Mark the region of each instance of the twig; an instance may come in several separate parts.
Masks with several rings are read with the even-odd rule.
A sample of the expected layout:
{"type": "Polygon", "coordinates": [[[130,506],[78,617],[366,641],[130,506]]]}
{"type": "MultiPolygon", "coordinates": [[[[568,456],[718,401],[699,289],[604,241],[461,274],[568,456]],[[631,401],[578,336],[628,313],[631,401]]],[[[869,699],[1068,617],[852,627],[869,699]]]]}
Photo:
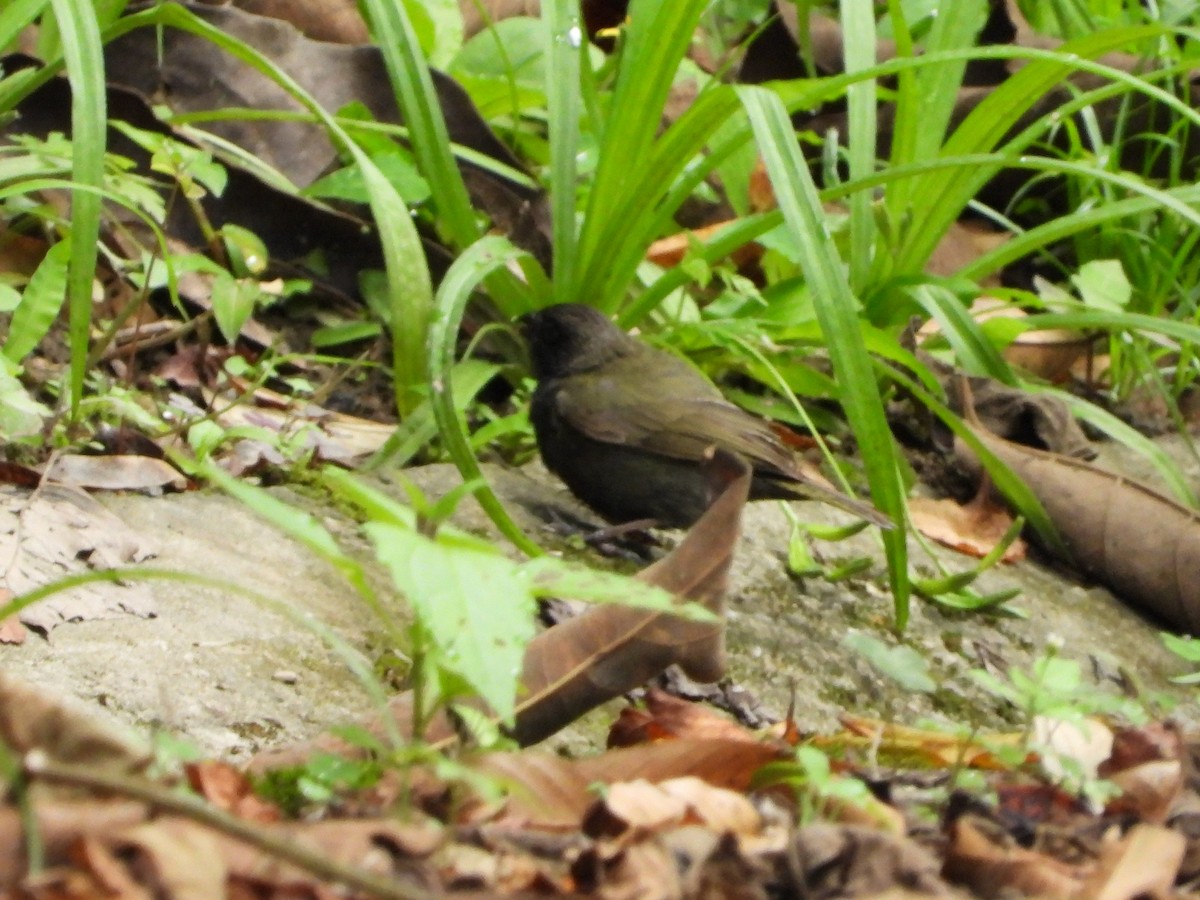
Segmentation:
{"type": "Polygon", "coordinates": [[[175,792],[139,778],[95,771],[91,767],[55,762],[43,751],[35,750],[24,755],[23,768],[27,778],[78,786],[125,796],[147,804],[154,808],[177,814],[243,842],[305,870],[318,877],[388,900],[426,900],[436,895],[376,875],[357,867],[345,865],[290,841],[272,834],[255,825],[214,807],[199,797],[175,792]]]}

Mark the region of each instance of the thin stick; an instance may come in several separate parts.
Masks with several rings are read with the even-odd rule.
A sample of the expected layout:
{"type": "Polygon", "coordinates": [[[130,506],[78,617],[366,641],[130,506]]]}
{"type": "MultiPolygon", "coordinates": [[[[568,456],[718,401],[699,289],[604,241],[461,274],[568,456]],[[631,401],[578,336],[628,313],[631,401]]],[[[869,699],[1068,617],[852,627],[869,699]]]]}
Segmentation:
{"type": "Polygon", "coordinates": [[[95,771],[89,767],[56,762],[39,749],[25,754],[23,768],[27,778],[78,786],[128,797],[147,804],[154,808],[180,815],[266,852],[328,881],[335,882],[386,900],[426,900],[436,895],[376,875],[357,867],[345,865],[274,834],[212,806],[199,797],[175,792],[138,778],[95,771]]]}

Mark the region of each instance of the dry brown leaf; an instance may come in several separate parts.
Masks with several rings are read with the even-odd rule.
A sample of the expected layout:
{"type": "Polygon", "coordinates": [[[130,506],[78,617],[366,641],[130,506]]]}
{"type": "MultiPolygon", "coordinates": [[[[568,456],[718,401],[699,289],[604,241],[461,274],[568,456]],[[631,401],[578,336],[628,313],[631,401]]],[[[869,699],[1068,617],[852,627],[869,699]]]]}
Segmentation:
{"type": "Polygon", "coordinates": [[[1176,877],[1186,849],[1186,840],[1182,834],[1165,828],[1139,824],[1133,828],[1120,840],[1103,847],[1097,867],[1080,887],[1076,895],[1081,900],[1147,900],[1174,897],[1176,877]]]}
{"type": "MultiPolygon", "coordinates": [[[[594,785],[623,783],[639,779],[653,784],[691,775],[711,785],[736,791],[746,791],[755,772],[763,765],[789,755],[790,751],[772,744],[719,740],[689,740],[683,739],[609,751],[598,756],[571,760],[541,752],[489,753],[479,759],[475,767],[513,786],[502,818],[505,822],[545,829],[574,829],[595,800],[594,785]]],[[[474,809],[472,814],[475,819],[491,812],[474,809]]]]}
{"type": "MultiPolygon", "coordinates": [[[[926,273],[949,278],[986,253],[1000,246],[1011,238],[1011,233],[997,230],[976,222],[954,222],[945,232],[934,249],[925,267],[926,273]]],[[[983,286],[993,283],[999,284],[999,275],[992,275],[989,280],[982,282],[983,286]]]]}
{"type": "Polygon", "coordinates": [[[682,798],[670,795],[661,786],[639,779],[609,785],[604,797],[596,801],[592,809],[585,814],[582,824],[582,831],[590,837],[617,837],[628,832],[659,831],[682,823],[688,811],[688,802],[682,798]]]}
{"type": "Polygon", "coordinates": [[[1153,722],[1143,726],[1117,729],[1114,734],[1114,744],[1110,758],[1100,767],[1100,774],[1105,777],[1126,768],[1150,761],[1163,759],[1182,760],[1186,752],[1182,734],[1178,725],[1168,720],[1164,722],[1153,722]]]}
{"type": "Polygon", "coordinates": [[[167,489],[178,491],[186,489],[188,480],[175,468],[163,460],[147,456],[129,455],[99,455],[61,454],[54,459],[46,474],[46,480],[76,487],[103,490],[152,492],[167,489]]]}
{"type": "Polygon", "coordinates": [[[13,617],[8,617],[0,621],[0,643],[15,645],[19,645],[25,642],[28,634],[27,630],[19,618],[13,617]]]}
{"type": "Polygon", "coordinates": [[[41,474],[34,469],[11,461],[0,461],[0,482],[32,489],[37,488],[41,481],[41,474]]]}
{"type": "Polygon", "coordinates": [[[794,836],[795,849],[792,855],[800,870],[798,874],[810,897],[891,897],[895,891],[911,891],[919,897],[957,896],[939,876],[937,863],[926,850],[907,838],[874,829],[851,825],[814,824],[797,829],[794,836]]]}
{"type": "Polygon", "coordinates": [[[965,818],[960,818],[951,826],[942,872],[945,878],[987,897],[1002,896],[1006,891],[1041,897],[1075,897],[1083,880],[1076,869],[1043,854],[1017,846],[1002,847],[995,844],[965,818]]]}
{"type": "Polygon", "coordinates": [[[1139,764],[1109,775],[1109,779],[1121,789],[1121,795],[1109,803],[1105,810],[1111,814],[1128,813],[1149,824],[1161,824],[1167,821],[1168,815],[1184,787],[1184,771],[1179,760],[1157,760],[1139,764]]]}
{"type": "MultiPolygon", "coordinates": [[[[376,875],[409,879],[422,886],[430,878],[424,863],[445,839],[441,828],[415,823],[409,824],[391,820],[369,820],[331,819],[307,823],[291,822],[262,826],[270,832],[337,862],[358,868],[376,875]]],[[[269,887],[289,896],[319,888],[323,880],[309,872],[230,837],[219,836],[221,858],[231,877],[262,887],[269,887]]]]}
{"type": "Polygon", "coordinates": [[[646,691],[644,711],[631,708],[625,709],[610,730],[608,745],[612,747],[629,746],[647,741],[671,738],[743,740],[757,744],[761,738],[709,706],[679,698],[657,688],[650,688],[646,691]]]}
{"type": "Polygon", "coordinates": [[[255,794],[249,780],[242,771],[225,762],[217,761],[200,761],[186,766],[185,770],[188,782],[192,789],[218,808],[232,813],[243,819],[263,823],[280,821],[283,815],[278,808],[255,794]]]}
{"type": "Polygon", "coordinates": [[[210,405],[224,409],[217,417],[218,423],[227,428],[254,427],[279,434],[290,445],[312,449],[316,459],[348,466],[356,465],[381,447],[395,431],[395,426],[376,422],[350,415],[328,410],[303,400],[296,400],[260,387],[255,391],[253,404],[230,404],[227,398],[210,397],[210,405]]]}
{"type": "MultiPolygon", "coordinates": [[[[1140,483],[1074,459],[1006,441],[977,426],[974,434],[1031,489],[1041,502],[1069,554],[1068,562],[1105,584],[1127,602],[1158,615],[1173,628],[1200,633],[1200,514],[1140,483]]],[[[964,443],[956,441],[956,451],[969,466],[979,465],[964,443]]]]}
{"type": "Polygon", "coordinates": [[[99,859],[104,857],[106,850],[111,860],[128,867],[132,882],[147,890],[147,897],[170,897],[174,900],[210,900],[224,895],[228,872],[220,853],[220,840],[213,830],[188,820],[169,818],[160,818],[105,837],[87,839],[99,859]]]}
{"type": "MultiPolygon", "coordinates": [[[[522,682],[529,695],[519,706],[514,736],[523,744],[536,743],[593,707],[641,685],[671,665],[678,664],[694,681],[717,681],[725,666],[723,624],[698,623],[673,616],[611,606],[595,607],[538,635],[526,651],[522,682]]],[[[741,524],[741,515],[749,489],[750,472],[745,462],[720,452],[706,464],[717,498],[671,553],[637,576],[682,598],[703,604],[709,611],[723,617],[726,583],[741,524]]]]}
{"type": "Polygon", "coordinates": [[[1071,763],[1070,770],[1090,778],[1096,778],[1100,767],[1111,755],[1114,740],[1112,731],[1107,725],[1095,718],[1087,718],[1077,721],[1047,716],[1035,716],[1032,724],[1034,740],[1038,746],[1051,752],[1041,754],[1041,765],[1054,781],[1061,781],[1068,775],[1068,767],[1063,764],[1068,759],[1071,763]]]}
{"type": "MultiPolygon", "coordinates": [[[[909,501],[909,511],[914,527],[928,538],[957,551],[980,559],[995,548],[1014,520],[1008,510],[991,499],[990,492],[984,491],[962,506],[951,499],[914,498],[909,501]]],[[[1000,561],[1010,563],[1026,558],[1027,546],[1019,537],[1008,546],[1000,561]]]]}
{"type": "MultiPolygon", "coordinates": [[[[149,814],[146,807],[137,802],[102,800],[81,800],[59,801],[43,793],[37,796],[34,806],[38,831],[43,844],[45,862],[48,867],[64,865],[82,837],[103,836],[144,821],[149,814]]],[[[25,824],[15,807],[1,807],[0,812],[0,889],[9,890],[25,875],[26,854],[24,850],[25,824]]]]}
{"type": "Polygon", "coordinates": [[[38,749],[59,762],[85,764],[96,769],[109,768],[127,771],[143,767],[151,756],[146,745],[127,731],[101,719],[93,707],[71,697],[52,696],[44,689],[11,676],[0,674],[0,739],[13,752],[24,754],[38,749]]]}
{"type": "Polygon", "coordinates": [[[674,855],[660,842],[652,838],[618,846],[597,845],[582,854],[572,867],[578,889],[601,900],[683,900],[682,886],[674,855]]]}
{"type": "MultiPolygon", "coordinates": [[[[646,252],[645,259],[663,268],[670,268],[679,265],[696,242],[704,242],[728,227],[737,224],[736,220],[715,223],[684,232],[661,238],[652,243],[646,252]]],[[[734,252],[730,258],[739,267],[756,261],[762,254],[762,246],[752,242],[744,245],[734,252]]]]}
{"type": "Polygon", "coordinates": [[[702,825],[719,833],[731,833],[737,835],[756,835],[762,828],[762,818],[752,803],[742,793],[716,787],[693,775],[660,782],[659,789],[665,794],[684,802],[692,819],[702,825]]]}
{"type": "MultiPolygon", "coordinates": [[[[45,484],[35,492],[0,488],[0,586],[17,595],[41,587],[67,575],[81,573],[91,569],[110,569],[142,561],[153,555],[153,550],[119,518],[82,490],[62,485],[45,484]]],[[[157,606],[156,598],[142,583],[120,584],[104,582],[77,586],[69,591],[51,596],[21,611],[20,618],[26,625],[47,632],[63,622],[114,617],[127,614],[154,616],[157,606]]]]}
{"type": "MultiPolygon", "coordinates": [[[[0,619],[0,643],[18,645],[24,643],[27,636],[27,630],[16,616],[0,619]]],[[[0,607],[12,600],[12,592],[6,588],[0,586],[0,607]]]]}

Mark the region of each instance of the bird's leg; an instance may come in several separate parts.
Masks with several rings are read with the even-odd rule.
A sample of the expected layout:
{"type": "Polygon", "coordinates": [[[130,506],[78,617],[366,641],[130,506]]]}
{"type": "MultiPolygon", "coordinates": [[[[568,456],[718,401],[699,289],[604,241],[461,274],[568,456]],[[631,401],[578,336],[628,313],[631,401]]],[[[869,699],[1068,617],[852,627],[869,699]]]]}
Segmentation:
{"type": "Polygon", "coordinates": [[[546,522],[549,529],[558,535],[579,540],[603,556],[628,559],[634,562],[643,563],[654,560],[658,555],[652,551],[662,546],[647,530],[658,524],[652,519],[644,519],[607,527],[597,527],[595,522],[583,520],[561,510],[546,506],[535,510],[546,522]]]}
{"type": "Polygon", "coordinates": [[[603,556],[628,558],[632,555],[637,561],[644,562],[656,556],[653,551],[661,546],[660,542],[648,531],[658,523],[653,519],[641,519],[598,529],[583,536],[584,542],[603,556]]]}
{"type": "Polygon", "coordinates": [[[648,543],[658,543],[646,532],[657,525],[657,520],[650,518],[646,518],[598,529],[585,536],[584,540],[590,545],[603,544],[632,535],[640,534],[649,539],[648,543]]]}

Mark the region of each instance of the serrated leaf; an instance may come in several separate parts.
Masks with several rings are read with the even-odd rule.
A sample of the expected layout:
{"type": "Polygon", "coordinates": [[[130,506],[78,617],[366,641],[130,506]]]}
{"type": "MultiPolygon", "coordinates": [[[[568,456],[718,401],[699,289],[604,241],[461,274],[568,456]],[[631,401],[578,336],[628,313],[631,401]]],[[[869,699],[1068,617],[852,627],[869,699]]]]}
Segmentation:
{"type": "Polygon", "coordinates": [[[534,635],[534,598],[528,583],[511,561],[501,555],[460,545],[454,546],[424,537],[413,530],[375,521],[363,527],[376,545],[377,555],[388,568],[398,589],[402,591],[439,649],[441,663],[462,677],[504,722],[511,722],[525,647],[534,635]]]}

